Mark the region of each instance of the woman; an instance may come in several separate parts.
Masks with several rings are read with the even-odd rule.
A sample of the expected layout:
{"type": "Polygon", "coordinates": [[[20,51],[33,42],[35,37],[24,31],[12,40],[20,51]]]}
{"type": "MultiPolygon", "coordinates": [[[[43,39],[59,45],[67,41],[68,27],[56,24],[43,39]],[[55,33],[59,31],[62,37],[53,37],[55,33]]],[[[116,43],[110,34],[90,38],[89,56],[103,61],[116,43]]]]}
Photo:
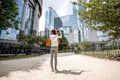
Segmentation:
{"type": "Polygon", "coordinates": [[[57,30],[52,30],[51,33],[53,34],[50,35],[51,43],[51,48],[50,52],[51,54],[51,58],[50,63],[52,71],[58,72],[57,71],[57,60],[58,46],[58,38],[62,38],[62,35],[60,31],[57,33],[57,30]],[[54,68],[53,65],[53,56],[54,58],[54,68]],[[58,34],[59,32],[59,36],[58,34]]]}

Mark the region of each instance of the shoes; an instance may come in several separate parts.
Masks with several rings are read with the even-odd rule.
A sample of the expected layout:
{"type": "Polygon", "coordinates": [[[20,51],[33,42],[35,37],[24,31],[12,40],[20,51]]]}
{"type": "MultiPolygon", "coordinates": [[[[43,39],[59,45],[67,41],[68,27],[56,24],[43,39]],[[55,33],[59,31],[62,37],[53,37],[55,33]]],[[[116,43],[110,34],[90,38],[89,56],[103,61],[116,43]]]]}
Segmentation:
{"type": "Polygon", "coordinates": [[[54,69],[56,70],[52,69],[51,71],[57,73],[58,71],[58,69],[54,69]]]}
{"type": "Polygon", "coordinates": [[[56,70],[53,72],[57,73],[58,71],[58,69],[54,69],[56,70]]]}
{"type": "Polygon", "coordinates": [[[54,72],[54,69],[52,69],[52,72],[54,72]]]}

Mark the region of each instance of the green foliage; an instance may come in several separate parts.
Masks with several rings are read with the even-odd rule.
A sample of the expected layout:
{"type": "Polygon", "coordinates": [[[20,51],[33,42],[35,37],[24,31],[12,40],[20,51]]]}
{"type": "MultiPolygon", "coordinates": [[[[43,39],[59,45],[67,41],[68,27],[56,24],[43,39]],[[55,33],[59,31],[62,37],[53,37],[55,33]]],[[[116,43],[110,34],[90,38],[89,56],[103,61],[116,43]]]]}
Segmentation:
{"type": "Polygon", "coordinates": [[[120,0],[89,0],[89,2],[85,0],[79,0],[79,2],[77,3],[73,3],[78,5],[81,6],[82,6],[82,12],[81,9],[78,13],[81,17],[82,15],[82,20],[86,22],[88,25],[90,27],[94,29],[99,30],[105,32],[107,32],[109,36],[113,38],[113,39],[117,39],[120,38],[120,0]]]}
{"type": "Polygon", "coordinates": [[[67,41],[66,37],[63,36],[60,40],[59,49],[59,50],[63,50],[69,48],[70,48],[69,45],[68,41],[67,41]]]}
{"type": "Polygon", "coordinates": [[[82,42],[78,45],[78,47],[79,49],[83,51],[87,51],[92,50],[93,47],[91,43],[86,41],[82,42]]]}
{"type": "MultiPolygon", "coordinates": [[[[27,35],[20,35],[19,39],[20,38],[19,40],[20,44],[18,45],[29,47],[33,47],[35,43],[36,44],[39,45],[41,47],[46,47],[47,36],[42,36],[41,38],[41,36],[27,35]]],[[[63,36],[60,40],[59,49],[61,50],[65,50],[63,49],[69,48],[69,44],[66,38],[63,36]]]]}
{"type": "Polygon", "coordinates": [[[118,49],[118,46],[116,45],[112,45],[110,46],[112,50],[113,48],[114,50],[118,49]]]}
{"type": "Polygon", "coordinates": [[[120,62],[120,51],[118,50],[109,50],[107,51],[102,51],[96,52],[98,51],[94,52],[86,52],[82,53],[82,54],[95,57],[107,59],[114,60],[119,60],[120,62]]]}
{"type": "Polygon", "coordinates": [[[20,21],[19,20],[17,17],[18,13],[18,8],[15,0],[0,0],[0,30],[6,30],[8,28],[14,28],[18,30],[18,25],[20,21]]]}
{"type": "Polygon", "coordinates": [[[42,36],[40,42],[41,47],[46,47],[47,36],[42,36]]]}
{"type": "Polygon", "coordinates": [[[36,44],[40,46],[42,44],[39,42],[43,41],[43,38],[39,36],[29,35],[20,35],[20,40],[19,38],[20,45],[24,46],[28,47],[26,46],[32,47],[36,44]]]}

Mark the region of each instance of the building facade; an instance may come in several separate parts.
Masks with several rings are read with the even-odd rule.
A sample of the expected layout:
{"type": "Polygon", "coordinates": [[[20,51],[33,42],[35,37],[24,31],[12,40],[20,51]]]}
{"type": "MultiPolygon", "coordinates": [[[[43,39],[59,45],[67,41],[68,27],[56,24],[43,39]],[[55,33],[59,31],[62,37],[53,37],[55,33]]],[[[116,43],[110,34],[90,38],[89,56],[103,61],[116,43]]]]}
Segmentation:
{"type": "MultiPolygon", "coordinates": [[[[98,32],[98,31],[93,30],[89,28],[89,26],[83,21],[78,20],[83,18],[81,17],[83,16],[78,15],[77,11],[81,11],[84,9],[80,6],[74,5],[72,10],[73,12],[72,14],[63,16],[59,16],[57,15],[55,10],[54,9],[50,7],[46,13],[45,29],[46,35],[49,35],[50,33],[49,31],[52,29],[61,29],[65,32],[64,33],[68,32],[67,33],[69,33],[69,30],[66,30],[70,28],[68,27],[72,27],[73,31],[73,43],[78,43],[84,41],[100,41],[104,39],[100,39],[98,32]]],[[[68,35],[68,34],[66,35],[65,33],[64,36],[65,34],[67,39],[68,35]]],[[[75,0],[77,1],[79,0],[75,0]]]]}
{"type": "Polygon", "coordinates": [[[62,28],[60,28],[64,33],[64,35],[68,41],[70,43],[68,44],[73,44],[74,42],[74,31],[73,27],[69,26],[62,26],[62,28]]]}
{"type": "MultiPolygon", "coordinates": [[[[72,36],[73,38],[72,39],[73,39],[73,43],[77,43],[80,42],[80,34],[79,33],[80,32],[78,28],[78,18],[77,18],[77,11],[76,8],[73,6],[73,13],[69,15],[66,15],[66,16],[60,16],[60,17],[56,17],[56,18],[54,18],[55,21],[54,24],[56,29],[59,29],[60,27],[65,33],[69,34],[70,33],[71,35],[70,30],[72,28],[73,32],[72,32],[73,36],[72,36]],[[70,28],[70,27],[72,27],[70,28]],[[60,26],[59,25],[60,25],[60,26]],[[58,26],[59,26],[59,27],[58,26]],[[66,28],[65,28],[66,27],[66,28]]],[[[69,39],[67,38],[69,36],[65,34],[63,34],[66,35],[66,38],[69,39]]],[[[70,35],[69,35],[70,36],[70,35]]],[[[68,41],[69,41],[69,40],[68,41]]]]}
{"type": "Polygon", "coordinates": [[[50,6],[46,12],[45,17],[45,36],[49,36],[50,34],[50,30],[53,29],[54,29],[54,18],[57,17],[58,17],[58,15],[55,10],[51,7],[50,6]]]}
{"type": "MultiPolygon", "coordinates": [[[[107,33],[104,33],[100,31],[95,31],[97,30],[90,29],[89,25],[88,25],[83,21],[78,20],[79,30],[80,28],[81,34],[80,32],[81,36],[81,41],[104,41],[108,40],[108,38],[107,33]]],[[[76,9],[80,12],[81,11],[85,9],[81,6],[76,5],[76,9]]],[[[81,16],[77,14],[78,19],[82,19],[82,16],[81,16]]],[[[80,0],[75,0],[75,1],[80,3],[80,0]]],[[[85,0],[88,2],[89,2],[89,0],[85,0]]]]}
{"type": "Polygon", "coordinates": [[[54,18],[57,17],[58,17],[58,15],[55,10],[51,7],[50,6],[46,12],[45,23],[45,28],[49,30],[52,29],[54,29],[54,18]]]}
{"type": "Polygon", "coordinates": [[[0,38],[3,39],[14,40],[18,40],[18,36],[19,34],[23,34],[28,35],[28,34],[33,35],[37,35],[39,26],[39,19],[42,13],[42,0],[15,0],[17,4],[19,13],[18,17],[20,21],[19,26],[20,30],[17,30],[9,28],[5,31],[3,30],[2,29],[0,38]],[[10,33],[8,34],[6,34],[6,31],[10,33]]]}
{"type": "Polygon", "coordinates": [[[73,33],[72,31],[73,37],[72,40],[73,38],[73,44],[75,42],[79,43],[77,42],[80,42],[80,33],[79,35],[80,31],[78,28],[78,22],[77,15],[77,11],[75,7],[73,7],[73,13],[69,15],[63,16],[58,16],[56,12],[53,8],[49,7],[47,11],[46,11],[45,26],[45,35],[48,36],[49,36],[51,28],[52,29],[62,29],[64,32],[66,36],[67,39],[68,35],[65,33],[69,33],[70,31],[70,27],[72,27],[73,33]]]}

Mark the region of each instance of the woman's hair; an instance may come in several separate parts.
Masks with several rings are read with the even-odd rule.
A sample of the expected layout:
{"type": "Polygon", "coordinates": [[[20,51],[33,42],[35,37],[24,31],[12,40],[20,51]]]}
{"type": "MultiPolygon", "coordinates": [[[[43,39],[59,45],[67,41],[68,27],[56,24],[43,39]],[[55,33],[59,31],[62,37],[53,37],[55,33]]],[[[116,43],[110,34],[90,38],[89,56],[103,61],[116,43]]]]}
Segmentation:
{"type": "Polygon", "coordinates": [[[57,31],[55,29],[51,31],[52,33],[52,34],[56,35],[57,33],[57,31]]]}

